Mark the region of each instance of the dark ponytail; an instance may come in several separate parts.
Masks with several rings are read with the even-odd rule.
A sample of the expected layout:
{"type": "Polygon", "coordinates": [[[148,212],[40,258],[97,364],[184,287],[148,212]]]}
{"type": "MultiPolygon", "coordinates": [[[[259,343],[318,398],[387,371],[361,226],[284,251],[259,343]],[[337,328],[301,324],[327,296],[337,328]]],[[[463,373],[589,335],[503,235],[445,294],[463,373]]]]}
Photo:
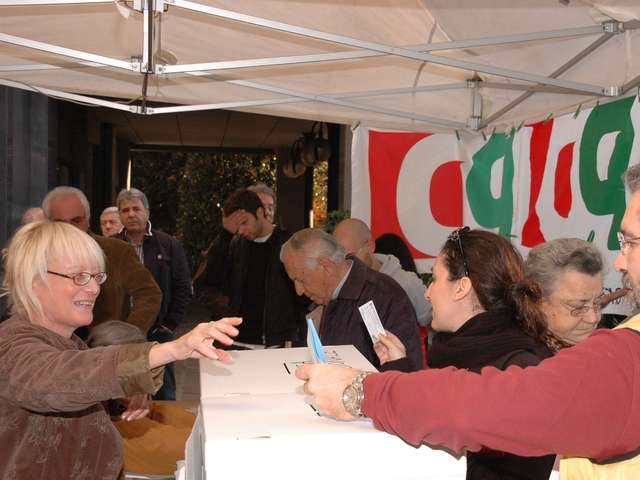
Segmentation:
{"type": "Polygon", "coordinates": [[[546,318],[539,306],[542,298],[542,289],[539,284],[531,280],[522,279],[513,283],[507,291],[508,298],[512,300],[512,312],[518,312],[515,318],[518,323],[527,334],[537,339],[541,340],[546,330],[546,318]]]}
{"type": "Polygon", "coordinates": [[[524,277],[522,257],[515,247],[505,238],[491,232],[482,230],[471,230],[460,235],[460,243],[448,240],[442,248],[443,262],[449,273],[449,280],[453,281],[465,276],[465,269],[460,252],[460,244],[462,247],[470,278],[480,305],[484,310],[507,316],[520,326],[529,335],[537,340],[542,340],[547,329],[545,317],[539,305],[542,295],[542,290],[539,284],[524,277]]]}

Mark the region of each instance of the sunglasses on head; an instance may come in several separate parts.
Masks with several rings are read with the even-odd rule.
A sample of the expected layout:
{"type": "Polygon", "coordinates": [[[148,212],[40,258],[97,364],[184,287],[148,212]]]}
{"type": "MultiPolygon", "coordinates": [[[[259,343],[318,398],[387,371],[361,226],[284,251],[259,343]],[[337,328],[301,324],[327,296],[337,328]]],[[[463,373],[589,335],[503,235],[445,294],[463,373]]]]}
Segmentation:
{"type": "Polygon", "coordinates": [[[465,226],[456,229],[449,235],[448,239],[453,242],[457,243],[459,251],[460,251],[461,257],[463,264],[466,277],[469,277],[469,272],[464,253],[462,243],[460,237],[470,231],[470,227],[465,226]]]}

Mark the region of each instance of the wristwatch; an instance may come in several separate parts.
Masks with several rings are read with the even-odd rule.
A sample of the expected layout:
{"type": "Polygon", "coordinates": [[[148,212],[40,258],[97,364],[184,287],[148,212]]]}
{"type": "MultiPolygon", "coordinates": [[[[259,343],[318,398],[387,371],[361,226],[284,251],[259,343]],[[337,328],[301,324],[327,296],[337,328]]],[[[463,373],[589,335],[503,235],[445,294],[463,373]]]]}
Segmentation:
{"type": "Polygon", "coordinates": [[[363,381],[371,372],[362,372],[345,388],[342,399],[344,407],[348,413],[355,417],[363,417],[361,410],[364,399],[363,381]]]}

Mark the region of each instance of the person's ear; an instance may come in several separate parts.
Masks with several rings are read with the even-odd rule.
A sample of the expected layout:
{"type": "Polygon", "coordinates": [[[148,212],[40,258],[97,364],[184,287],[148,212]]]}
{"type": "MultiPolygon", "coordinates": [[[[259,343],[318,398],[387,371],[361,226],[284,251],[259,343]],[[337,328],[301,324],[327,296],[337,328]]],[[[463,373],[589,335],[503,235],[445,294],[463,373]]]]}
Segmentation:
{"type": "Polygon", "coordinates": [[[319,266],[326,275],[331,276],[333,275],[334,269],[334,265],[332,261],[327,257],[320,257],[318,260],[318,264],[319,266]]]}
{"type": "Polygon", "coordinates": [[[37,275],[33,278],[32,283],[32,288],[34,292],[38,295],[39,290],[44,287],[45,287],[45,283],[43,279],[38,275],[37,275]]]}
{"type": "Polygon", "coordinates": [[[259,207],[256,211],[256,217],[259,221],[260,218],[265,218],[265,212],[263,207],[259,207]]]}
{"type": "Polygon", "coordinates": [[[454,293],[454,301],[461,300],[471,293],[473,286],[471,281],[469,277],[464,277],[458,280],[457,280],[454,293]]]}
{"type": "Polygon", "coordinates": [[[373,238],[369,238],[365,243],[364,245],[364,249],[369,251],[372,255],[375,251],[376,245],[375,246],[375,241],[373,238]]]}

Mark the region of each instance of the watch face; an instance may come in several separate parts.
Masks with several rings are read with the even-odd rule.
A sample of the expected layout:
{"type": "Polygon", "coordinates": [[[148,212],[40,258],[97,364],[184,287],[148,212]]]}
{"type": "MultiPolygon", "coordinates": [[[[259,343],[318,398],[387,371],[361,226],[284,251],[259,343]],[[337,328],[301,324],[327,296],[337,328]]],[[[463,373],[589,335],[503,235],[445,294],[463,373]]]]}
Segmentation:
{"type": "Polygon", "coordinates": [[[358,407],[359,393],[356,387],[350,384],[345,390],[343,394],[343,403],[347,412],[353,415],[357,414],[358,407]]]}

